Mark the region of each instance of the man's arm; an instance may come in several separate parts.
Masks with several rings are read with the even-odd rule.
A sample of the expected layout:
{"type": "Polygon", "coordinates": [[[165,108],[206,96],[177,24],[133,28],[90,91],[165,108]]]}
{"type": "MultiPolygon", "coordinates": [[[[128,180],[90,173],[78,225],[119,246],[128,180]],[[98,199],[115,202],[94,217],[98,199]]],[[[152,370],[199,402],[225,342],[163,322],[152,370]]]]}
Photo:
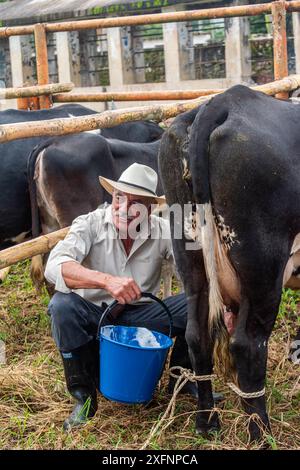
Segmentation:
{"type": "Polygon", "coordinates": [[[139,288],[135,281],[131,278],[113,276],[109,274],[87,269],[77,262],[73,261],[63,262],[61,268],[61,272],[66,286],[71,289],[97,289],[97,288],[106,290],[114,299],[118,300],[119,303],[124,304],[137,300],[142,296],[139,288]]]}
{"type": "Polygon", "coordinates": [[[93,241],[93,235],[91,231],[90,213],[78,217],[73,223],[69,232],[65,239],[59,242],[51,252],[45,270],[45,276],[49,283],[55,284],[55,290],[65,293],[69,293],[73,289],[104,289],[115,299],[124,304],[140,298],[140,290],[133,279],[116,277],[103,273],[85,268],[81,264],[89,252],[93,241]]]}

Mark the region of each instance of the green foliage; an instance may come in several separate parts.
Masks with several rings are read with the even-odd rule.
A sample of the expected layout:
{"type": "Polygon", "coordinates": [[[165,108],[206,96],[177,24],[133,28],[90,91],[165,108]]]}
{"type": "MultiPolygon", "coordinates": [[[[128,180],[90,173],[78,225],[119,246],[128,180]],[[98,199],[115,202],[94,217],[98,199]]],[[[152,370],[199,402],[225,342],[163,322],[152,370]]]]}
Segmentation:
{"type": "Polygon", "coordinates": [[[277,444],[276,441],[272,435],[267,435],[266,437],[267,443],[271,446],[269,447],[273,450],[278,450],[277,444]]]}
{"type": "Polygon", "coordinates": [[[90,9],[88,11],[89,14],[92,15],[119,14],[130,11],[135,11],[148,9],[153,8],[161,8],[169,5],[169,0],[145,0],[133,1],[129,3],[125,4],[120,0],[118,3],[110,5],[106,7],[97,6],[90,9]]]}
{"type": "Polygon", "coordinates": [[[250,32],[252,36],[254,34],[259,35],[265,35],[270,33],[270,28],[268,23],[270,22],[270,15],[266,15],[262,14],[263,15],[253,16],[249,18],[250,26],[250,32]]]}
{"type": "Polygon", "coordinates": [[[287,316],[289,317],[292,315],[297,315],[297,305],[299,304],[300,300],[300,290],[296,291],[294,291],[291,289],[283,289],[281,302],[279,310],[279,318],[282,318],[287,316]]]}
{"type": "Polygon", "coordinates": [[[148,50],[144,52],[145,68],[145,81],[150,83],[157,82],[164,82],[165,78],[164,52],[163,49],[157,49],[155,50],[148,50]]]}

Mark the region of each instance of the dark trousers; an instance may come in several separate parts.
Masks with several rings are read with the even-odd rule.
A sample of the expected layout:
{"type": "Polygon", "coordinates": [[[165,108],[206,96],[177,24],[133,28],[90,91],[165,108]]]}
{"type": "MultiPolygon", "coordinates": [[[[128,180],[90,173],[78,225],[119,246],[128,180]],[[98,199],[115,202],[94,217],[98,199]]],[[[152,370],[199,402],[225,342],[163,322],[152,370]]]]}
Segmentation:
{"type": "MultiPolygon", "coordinates": [[[[55,342],[60,352],[65,353],[78,348],[96,338],[99,321],[104,309],[84,299],[76,293],[65,294],[58,292],[54,294],[49,304],[48,312],[51,317],[52,334],[55,342]]],[[[104,324],[112,324],[130,326],[142,327],[168,334],[169,330],[169,321],[165,312],[157,302],[152,302],[151,304],[138,306],[130,305],[126,305],[123,311],[116,318],[108,317],[104,324]]],[[[174,295],[163,300],[170,310],[173,318],[173,336],[177,337],[173,350],[170,365],[181,365],[185,367],[191,368],[188,353],[187,345],[184,337],[187,318],[187,306],[185,294],[174,295]]]]}

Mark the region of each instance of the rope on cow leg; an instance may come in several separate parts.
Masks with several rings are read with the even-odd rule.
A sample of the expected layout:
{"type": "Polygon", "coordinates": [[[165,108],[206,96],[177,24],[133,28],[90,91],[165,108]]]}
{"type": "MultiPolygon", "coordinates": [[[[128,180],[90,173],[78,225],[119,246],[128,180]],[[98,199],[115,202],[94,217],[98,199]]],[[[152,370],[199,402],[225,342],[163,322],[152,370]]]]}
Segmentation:
{"type": "Polygon", "coordinates": [[[242,398],[246,399],[257,398],[262,396],[265,395],[265,386],[262,390],[255,392],[244,392],[237,387],[234,383],[230,382],[227,382],[227,384],[236,394],[242,398]]]}
{"type": "Polygon", "coordinates": [[[188,369],[184,368],[180,366],[174,366],[169,369],[169,373],[171,377],[179,379],[183,377],[185,377],[187,380],[192,382],[203,381],[213,380],[216,376],[215,374],[210,374],[197,376],[194,372],[188,369]],[[180,374],[179,375],[174,373],[173,370],[179,370],[180,374]]]}
{"type": "MultiPolygon", "coordinates": [[[[182,377],[182,376],[186,377],[189,381],[193,382],[202,381],[212,380],[217,377],[215,374],[196,376],[194,372],[188,370],[178,366],[175,366],[170,369],[170,375],[175,378],[182,377]],[[175,369],[179,369],[182,375],[177,375],[171,372],[175,369]]],[[[265,387],[257,392],[243,392],[238,386],[231,382],[227,382],[228,387],[232,389],[239,397],[246,399],[257,398],[263,396],[265,393],[265,387]]]]}
{"type": "MultiPolygon", "coordinates": [[[[158,422],[153,426],[151,431],[147,439],[139,450],[144,450],[148,446],[152,438],[158,433],[159,429],[161,434],[174,420],[174,416],[176,400],[178,394],[188,381],[194,382],[203,381],[211,381],[217,376],[214,374],[210,374],[198,376],[192,371],[184,368],[180,366],[174,366],[169,369],[170,376],[177,379],[174,388],[172,397],[165,412],[158,422]],[[180,374],[175,374],[173,370],[178,370],[180,374]],[[166,424],[162,425],[167,419],[168,421],[166,424]]],[[[243,398],[248,399],[262,397],[265,393],[265,388],[259,391],[255,392],[248,393],[241,390],[236,385],[231,382],[227,382],[227,385],[238,395],[243,398]]]]}
{"type": "Polygon", "coordinates": [[[189,381],[193,382],[200,381],[204,381],[211,380],[216,376],[212,374],[210,375],[196,376],[194,372],[190,370],[184,368],[180,366],[174,366],[169,369],[170,376],[177,379],[174,388],[172,397],[170,401],[166,410],[163,415],[159,420],[153,427],[147,439],[139,450],[144,450],[148,446],[152,439],[160,430],[160,434],[161,433],[170,426],[174,419],[174,415],[177,396],[181,390],[185,385],[189,381]],[[179,370],[179,374],[175,374],[173,370],[179,370]],[[163,426],[163,424],[167,419],[168,421],[163,426]]]}

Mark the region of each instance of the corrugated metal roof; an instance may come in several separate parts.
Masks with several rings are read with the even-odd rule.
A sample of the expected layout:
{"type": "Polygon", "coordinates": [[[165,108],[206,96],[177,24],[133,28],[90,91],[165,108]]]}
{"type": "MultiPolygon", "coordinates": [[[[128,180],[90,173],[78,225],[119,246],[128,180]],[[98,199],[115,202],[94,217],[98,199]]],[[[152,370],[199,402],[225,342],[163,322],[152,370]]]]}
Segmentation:
{"type": "Polygon", "coordinates": [[[159,9],[165,6],[172,5],[179,3],[183,4],[191,3],[196,0],[136,0],[66,0],[12,0],[0,4],[0,20],[4,25],[7,23],[24,23],[30,18],[36,18],[40,21],[48,21],[52,19],[61,19],[82,16],[105,16],[109,14],[115,14],[120,15],[132,11],[142,11],[152,9],[159,9]]]}

